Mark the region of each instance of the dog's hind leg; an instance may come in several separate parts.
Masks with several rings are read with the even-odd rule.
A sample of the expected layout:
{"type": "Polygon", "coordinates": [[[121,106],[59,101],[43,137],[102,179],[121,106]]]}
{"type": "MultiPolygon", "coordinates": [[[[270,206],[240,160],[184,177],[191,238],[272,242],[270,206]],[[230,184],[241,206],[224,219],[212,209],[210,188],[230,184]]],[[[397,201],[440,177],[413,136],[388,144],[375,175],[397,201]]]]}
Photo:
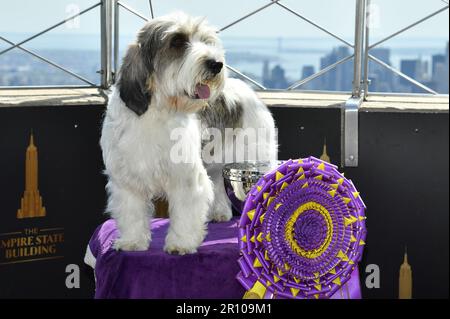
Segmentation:
{"type": "Polygon", "coordinates": [[[164,250],[169,253],[177,253],[181,255],[191,253],[195,253],[202,242],[206,234],[206,223],[208,210],[214,196],[211,182],[207,174],[205,168],[197,169],[186,171],[183,176],[177,176],[177,179],[170,183],[170,189],[167,193],[169,204],[170,226],[168,233],[166,237],[164,250]]]}
{"type": "Polygon", "coordinates": [[[123,188],[119,188],[110,181],[107,186],[109,194],[108,205],[107,210],[115,220],[121,236],[114,242],[114,248],[118,250],[131,251],[139,251],[148,249],[151,239],[151,235],[149,227],[150,217],[153,212],[154,208],[152,203],[145,200],[145,198],[136,193],[123,188]]]}
{"type": "Polygon", "coordinates": [[[226,193],[224,185],[224,180],[222,174],[223,164],[211,164],[207,166],[208,174],[211,178],[214,184],[214,200],[209,210],[208,219],[209,221],[220,222],[229,221],[232,217],[232,212],[231,203],[226,193]]]}

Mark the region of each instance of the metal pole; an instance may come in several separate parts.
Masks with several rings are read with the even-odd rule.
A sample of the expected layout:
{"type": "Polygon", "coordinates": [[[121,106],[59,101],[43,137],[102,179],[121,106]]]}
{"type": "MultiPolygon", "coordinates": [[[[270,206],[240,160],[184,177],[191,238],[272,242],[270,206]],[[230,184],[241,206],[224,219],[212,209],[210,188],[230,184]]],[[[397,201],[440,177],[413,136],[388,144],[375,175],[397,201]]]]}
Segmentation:
{"type": "Polygon", "coordinates": [[[352,97],[360,97],[361,90],[362,68],[362,61],[364,42],[365,16],[365,0],[356,0],[355,27],[354,53],[354,71],[353,82],[352,97]]]}
{"type": "Polygon", "coordinates": [[[155,18],[154,13],[152,2],[152,0],[149,0],[149,5],[151,16],[152,20],[153,19],[155,18]]]}
{"type": "Polygon", "coordinates": [[[114,72],[113,80],[114,84],[117,80],[119,68],[119,38],[120,26],[119,22],[120,11],[119,13],[120,8],[118,4],[118,0],[114,0],[114,68],[113,72],[114,72]]]}
{"type": "Polygon", "coordinates": [[[370,27],[368,21],[367,23],[367,18],[370,14],[371,13],[367,11],[370,7],[370,1],[372,0],[366,0],[365,19],[365,35],[364,56],[364,71],[363,92],[363,97],[365,101],[366,99],[368,94],[369,84],[369,80],[368,76],[369,70],[369,35],[370,27]]]}
{"type": "Polygon", "coordinates": [[[111,61],[112,45],[112,0],[102,0],[101,9],[101,72],[101,87],[104,89],[108,89],[112,83],[112,65],[111,61]]]}
{"type": "Polygon", "coordinates": [[[342,157],[341,162],[342,166],[353,167],[357,167],[359,159],[359,109],[363,100],[361,93],[362,67],[364,52],[364,33],[366,25],[366,0],[356,0],[355,27],[354,61],[354,71],[352,95],[349,100],[347,100],[343,107],[342,112],[341,137],[342,135],[341,150],[342,157]]]}

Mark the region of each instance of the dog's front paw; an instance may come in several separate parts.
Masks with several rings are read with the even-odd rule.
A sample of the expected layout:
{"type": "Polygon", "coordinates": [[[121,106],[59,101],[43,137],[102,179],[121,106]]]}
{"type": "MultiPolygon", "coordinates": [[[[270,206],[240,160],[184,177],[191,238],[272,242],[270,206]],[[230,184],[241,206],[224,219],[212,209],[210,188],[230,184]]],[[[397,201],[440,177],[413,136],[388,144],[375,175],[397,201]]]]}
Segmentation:
{"type": "Polygon", "coordinates": [[[147,236],[142,236],[138,238],[121,237],[116,239],[113,245],[113,248],[117,250],[128,251],[144,251],[148,250],[150,243],[150,236],[145,235],[147,236]]]}
{"type": "Polygon", "coordinates": [[[188,247],[184,245],[176,244],[172,244],[166,243],[164,247],[164,251],[170,254],[177,254],[179,255],[192,254],[197,252],[197,247],[188,247]]]}
{"type": "Polygon", "coordinates": [[[176,235],[175,232],[169,230],[165,242],[164,251],[171,254],[176,254],[180,255],[191,254],[196,253],[198,248],[202,242],[206,234],[206,232],[203,227],[202,229],[196,232],[189,235],[181,236],[176,235]]]}

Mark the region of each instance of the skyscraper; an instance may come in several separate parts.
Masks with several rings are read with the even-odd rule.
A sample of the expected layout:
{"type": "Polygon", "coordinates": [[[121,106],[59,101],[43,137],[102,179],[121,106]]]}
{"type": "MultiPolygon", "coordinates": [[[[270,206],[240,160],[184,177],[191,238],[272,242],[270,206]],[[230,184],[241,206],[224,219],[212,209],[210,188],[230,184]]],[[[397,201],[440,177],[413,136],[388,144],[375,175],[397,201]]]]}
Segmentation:
{"type": "Polygon", "coordinates": [[[272,70],[271,72],[272,88],[281,89],[285,89],[288,85],[287,86],[287,81],[285,75],[285,71],[280,65],[276,65],[272,70]]]}
{"type": "MultiPolygon", "coordinates": [[[[338,66],[333,70],[324,74],[321,78],[321,89],[325,90],[338,91],[351,91],[352,89],[353,66],[353,62],[349,61],[351,62],[346,62],[338,66]]],[[[335,48],[328,54],[321,59],[321,69],[322,69],[334,63],[343,58],[347,57],[350,53],[349,48],[345,46],[342,46],[335,48]]]]}
{"type": "MultiPolygon", "coordinates": [[[[314,74],[315,72],[314,66],[310,65],[306,65],[302,67],[301,79],[304,79],[314,74]]],[[[314,82],[315,81],[304,84],[303,86],[299,87],[299,89],[307,90],[311,90],[316,89],[318,88],[314,85],[314,82]]]]}
{"type": "Polygon", "coordinates": [[[431,87],[439,93],[448,93],[448,69],[446,66],[446,54],[437,54],[432,56],[432,78],[431,87]]]}
{"type": "Polygon", "coordinates": [[[310,65],[306,65],[304,66],[303,66],[302,70],[301,79],[306,78],[310,76],[315,73],[314,66],[310,65]]]}
{"type": "Polygon", "coordinates": [[[21,200],[21,208],[17,212],[17,218],[22,219],[22,218],[43,217],[46,215],[46,209],[42,205],[42,199],[39,193],[38,186],[38,155],[37,148],[34,143],[34,138],[32,133],[30,137],[30,142],[26,152],[25,169],[25,189],[24,194],[21,200]]]}
{"type": "Polygon", "coordinates": [[[399,299],[411,299],[412,297],[412,270],[410,265],[408,262],[407,253],[405,250],[403,263],[401,265],[399,273],[399,299]]]}
{"type": "Polygon", "coordinates": [[[270,85],[270,75],[269,66],[269,62],[268,60],[264,60],[263,65],[262,80],[262,84],[267,87],[270,85]]]}
{"type": "MultiPolygon", "coordinates": [[[[401,72],[408,76],[412,78],[416,78],[417,61],[415,60],[401,60],[400,64],[400,68],[401,72]]],[[[407,80],[402,78],[399,82],[404,88],[410,92],[412,91],[412,84],[408,81],[407,80]]]]}
{"type": "Polygon", "coordinates": [[[447,94],[449,93],[449,42],[447,42],[445,56],[443,63],[437,65],[436,74],[437,85],[436,89],[438,93],[447,94]]]}
{"type": "MultiPolygon", "coordinates": [[[[414,79],[420,82],[425,82],[429,81],[427,73],[428,66],[427,62],[422,60],[420,59],[415,59],[401,60],[401,72],[413,79],[414,79]]],[[[406,92],[421,93],[424,91],[405,79],[401,78],[399,83],[402,87],[402,91],[406,92]]]]}
{"type": "Polygon", "coordinates": [[[264,61],[263,72],[263,85],[267,87],[267,88],[278,89],[284,89],[288,87],[287,81],[285,75],[285,71],[280,65],[276,65],[269,73],[269,65],[268,61],[264,61]]]}
{"type": "MultiPolygon", "coordinates": [[[[369,63],[368,73],[369,73],[368,77],[370,81],[369,91],[382,92],[389,92],[394,91],[394,86],[392,73],[385,68],[379,64],[375,62],[370,60],[369,63]]],[[[391,66],[391,61],[390,59],[391,53],[390,49],[386,48],[375,48],[370,50],[370,54],[387,64],[391,66]]]]}
{"type": "Polygon", "coordinates": [[[436,55],[432,55],[432,69],[431,71],[433,76],[436,72],[436,68],[438,67],[438,64],[445,64],[445,60],[446,58],[444,54],[434,54],[436,55]]]}

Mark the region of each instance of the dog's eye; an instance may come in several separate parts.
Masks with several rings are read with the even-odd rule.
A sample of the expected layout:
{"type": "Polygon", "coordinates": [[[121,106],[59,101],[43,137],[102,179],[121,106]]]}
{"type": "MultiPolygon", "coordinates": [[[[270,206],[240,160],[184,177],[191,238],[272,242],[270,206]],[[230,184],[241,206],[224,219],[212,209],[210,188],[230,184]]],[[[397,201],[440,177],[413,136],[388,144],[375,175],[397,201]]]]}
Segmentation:
{"type": "Polygon", "coordinates": [[[184,47],[187,43],[188,42],[188,38],[183,34],[178,34],[174,36],[171,41],[170,46],[174,48],[180,48],[184,47]]]}

